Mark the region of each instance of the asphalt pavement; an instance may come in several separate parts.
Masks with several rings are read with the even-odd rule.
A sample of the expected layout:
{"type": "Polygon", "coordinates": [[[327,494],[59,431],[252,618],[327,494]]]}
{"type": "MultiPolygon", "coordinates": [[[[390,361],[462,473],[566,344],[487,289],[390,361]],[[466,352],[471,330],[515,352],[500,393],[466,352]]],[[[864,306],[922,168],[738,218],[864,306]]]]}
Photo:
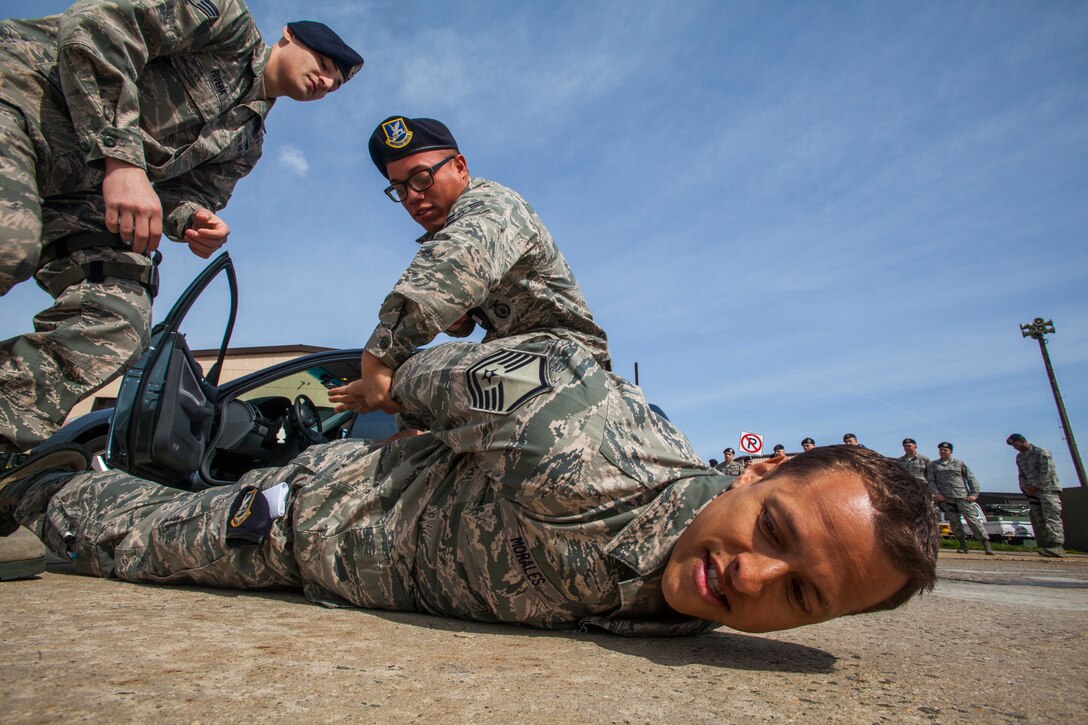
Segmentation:
{"type": "Polygon", "coordinates": [[[198,588],[138,585],[77,576],[58,563],[37,579],[0,583],[0,722],[225,722],[273,718],[286,722],[659,723],[738,722],[1088,722],[1088,557],[1073,556],[1058,560],[1020,553],[988,556],[942,552],[938,590],[894,612],[858,616],[763,637],[722,630],[696,637],[631,639],[602,634],[549,633],[513,626],[481,625],[429,616],[319,608],[293,592],[253,593],[198,588]]]}

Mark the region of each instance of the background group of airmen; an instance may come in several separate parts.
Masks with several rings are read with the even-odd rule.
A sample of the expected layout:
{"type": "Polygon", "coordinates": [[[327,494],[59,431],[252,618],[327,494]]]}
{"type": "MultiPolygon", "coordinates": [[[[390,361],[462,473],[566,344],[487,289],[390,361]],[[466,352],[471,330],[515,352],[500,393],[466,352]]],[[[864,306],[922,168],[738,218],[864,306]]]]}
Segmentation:
{"type": "MultiPolygon", "coordinates": [[[[981,541],[986,554],[994,554],[976,501],[981,490],[979,483],[965,463],[952,457],[953,444],[944,440],[938,444],[938,459],[932,460],[918,453],[916,440],[908,437],[902,441],[904,454],[895,460],[915,478],[927,484],[942,511],[959,543],[959,552],[967,553],[966,533],[963,526],[964,519],[975,537],[981,541]]],[[[1064,533],[1061,515],[1061,486],[1050,452],[1027,441],[1023,434],[1013,433],[1007,439],[1007,444],[1017,450],[1016,460],[1019,487],[1027,498],[1029,516],[1041,556],[1064,557],[1064,533]]],[[[731,475],[740,475],[753,459],[736,460],[734,448],[723,449],[723,462],[710,459],[710,465],[718,471],[731,475]]],[[[813,438],[807,437],[800,441],[803,453],[817,446],[813,438]]],[[[844,445],[861,446],[853,432],[843,435],[844,445]]],[[[773,447],[774,456],[788,456],[782,443],[773,447]]]]}

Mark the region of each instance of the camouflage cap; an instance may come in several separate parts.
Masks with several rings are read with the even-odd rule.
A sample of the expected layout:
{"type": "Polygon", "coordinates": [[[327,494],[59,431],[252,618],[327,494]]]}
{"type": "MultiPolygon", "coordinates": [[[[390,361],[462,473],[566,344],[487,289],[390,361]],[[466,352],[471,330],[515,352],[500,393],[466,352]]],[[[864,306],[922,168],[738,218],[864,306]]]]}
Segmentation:
{"type": "Polygon", "coordinates": [[[364,60],[358,53],[344,42],[336,33],[323,23],[303,20],[288,23],[287,27],[298,40],[310,49],[330,59],[340,71],[346,84],[363,66],[364,60]]]}
{"type": "Polygon", "coordinates": [[[387,163],[421,152],[439,149],[458,149],[457,143],[449,129],[441,122],[434,119],[424,118],[411,119],[403,116],[391,116],[379,124],[371,136],[369,143],[369,150],[373,163],[388,180],[387,163]]]}

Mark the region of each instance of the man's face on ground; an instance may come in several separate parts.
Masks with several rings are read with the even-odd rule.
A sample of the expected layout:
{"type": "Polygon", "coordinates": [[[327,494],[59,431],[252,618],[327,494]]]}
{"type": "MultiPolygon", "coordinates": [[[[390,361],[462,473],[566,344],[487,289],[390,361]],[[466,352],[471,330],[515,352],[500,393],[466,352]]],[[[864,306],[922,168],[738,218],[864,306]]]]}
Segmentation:
{"type": "Polygon", "coordinates": [[[443,228],[446,219],[453,205],[464,190],[468,182],[467,165],[463,156],[450,148],[416,153],[391,162],[385,167],[391,184],[404,183],[414,174],[432,167],[451,155],[455,157],[433,173],[433,185],[421,192],[414,189],[409,185],[405,186],[405,197],[402,205],[414,220],[430,233],[436,232],[443,228]]]}
{"type": "Polygon", "coordinates": [[[905,454],[908,456],[915,456],[917,448],[916,443],[905,442],[902,444],[905,454]]]}
{"type": "Polygon", "coordinates": [[[897,592],[907,581],[907,576],[895,568],[879,544],[874,525],[874,511],[863,482],[856,473],[818,473],[803,481],[787,474],[764,478],[724,493],[705,507],[680,537],[664,572],[663,594],[674,610],[748,632],[765,632],[816,623],[871,607],[897,592]]]}

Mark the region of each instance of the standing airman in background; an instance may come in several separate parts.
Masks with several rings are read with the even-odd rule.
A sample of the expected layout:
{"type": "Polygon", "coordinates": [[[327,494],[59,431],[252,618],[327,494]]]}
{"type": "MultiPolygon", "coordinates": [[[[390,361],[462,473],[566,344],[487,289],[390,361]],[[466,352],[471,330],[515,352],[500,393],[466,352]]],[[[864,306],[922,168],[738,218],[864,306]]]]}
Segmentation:
{"type": "Polygon", "coordinates": [[[968,553],[965,531],[960,516],[966,519],[971,530],[982,543],[986,554],[993,555],[989,539],[974,503],[981,489],[976,479],[967,466],[962,461],[952,458],[953,445],[949,442],[938,443],[939,460],[931,461],[927,467],[927,479],[930,489],[944,512],[954,535],[959,542],[959,553],[968,553]]]}
{"type": "Polygon", "coordinates": [[[729,475],[739,476],[744,470],[744,465],[740,462],[735,460],[735,451],[731,448],[725,448],[723,451],[724,461],[715,467],[717,471],[729,475]]]}
{"type": "Polygon", "coordinates": [[[905,454],[896,460],[904,469],[918,480],[923,483],[927,482],[927,470],[930,460],[925,456],[917,453],[917,445],[915,440],[911,438],[905,438],[902,442],[902,446],[905,454]]]}
{"type": "Polygon", "coordinates": [[[1050,451],[1029,443],[1023,435],[1015,433],[1008,436],[1007,443],[1018,451],[1016,458],[1019,486],[1028,499],[1029,513],[1040,555],[1056,557],[1064,557],[1064,532],[1061,514],[1061,487],[1050,451]]]}
{"type": "Polygon", "coordinates": [[[276,45],[267,47],[242,0],[120,0],[116,2],[78,2],[62,14],[36,19],[0,20],[0,295],[32,276],[56,301],[33,319],[35,331],[0,342],[0,460],[3,465],[51,436],[76,403],[121,373],[147,346],[157,271],[150,256],[164,233],[205,259],[226,242],[231,228],[216,215],[228,202],[236,182],[250,171],[261,155],[265,118],[278,96],[304,101],[320,99],[352,78],[364,60],[325,25],[307,20],[288,24],[276,45]]]}

